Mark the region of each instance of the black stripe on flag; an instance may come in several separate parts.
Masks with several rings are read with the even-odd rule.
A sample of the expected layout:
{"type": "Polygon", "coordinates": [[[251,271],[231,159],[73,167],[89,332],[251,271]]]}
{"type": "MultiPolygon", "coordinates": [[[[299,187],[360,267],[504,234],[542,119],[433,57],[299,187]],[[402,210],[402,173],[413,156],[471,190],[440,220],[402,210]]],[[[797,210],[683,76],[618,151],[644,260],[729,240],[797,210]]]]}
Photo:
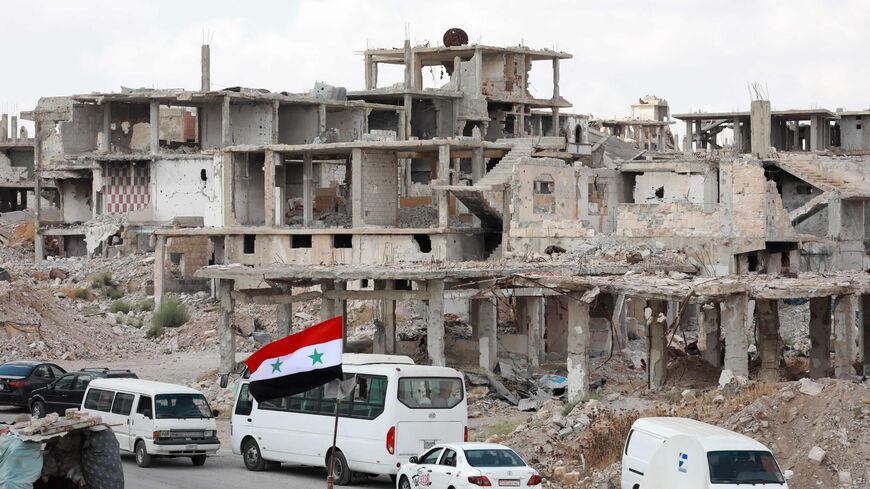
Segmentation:
{"type": "Polygon", "coordinates": [[[267,401],[272,399],[302,393],[321,386],[334,379],[343,379],[341,364],[325,368],[262,380],[251,381],[249,387],[251,395],[259,402],[267,401]]]}

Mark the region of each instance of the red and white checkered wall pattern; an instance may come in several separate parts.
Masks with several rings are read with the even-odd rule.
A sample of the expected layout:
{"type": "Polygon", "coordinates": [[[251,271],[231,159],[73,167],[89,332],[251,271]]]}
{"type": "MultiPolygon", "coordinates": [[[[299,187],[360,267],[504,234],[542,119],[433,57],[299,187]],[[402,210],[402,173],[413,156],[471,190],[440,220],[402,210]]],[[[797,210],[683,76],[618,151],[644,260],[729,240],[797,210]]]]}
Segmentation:
{"type": "Polygon", "coordinates": [[[134,211],[146,207],[150,202],[149,186],[150,174],[148,167],[121,163],[122,164],[110,164],[105,167],[104,180],[104,193],[106,204],[106,212],[110,214],[116,214],[134,211]]]}

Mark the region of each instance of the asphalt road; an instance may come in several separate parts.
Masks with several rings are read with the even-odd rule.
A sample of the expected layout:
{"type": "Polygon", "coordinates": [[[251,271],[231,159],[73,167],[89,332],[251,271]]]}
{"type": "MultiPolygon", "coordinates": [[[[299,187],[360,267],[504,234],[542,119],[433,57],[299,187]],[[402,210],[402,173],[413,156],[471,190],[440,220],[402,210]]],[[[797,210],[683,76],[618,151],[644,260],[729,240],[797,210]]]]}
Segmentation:
{"type": "MultiPolygon", "coordinates": [[[[280,469],[260,472],[250,472],[244,466],[241,456],[232,454],[228,448],[221,448],[217,455],[208,458],[204,466],[198,467],[193,466],[189,458],[165,459],[155,459],[152,466],[148,468],[138,467],[132,454],[121,454],[125,480],[125,487],[129,489],[214,489],[218,488],[239,489],[253,488],[262,489],[274,488],[289,489],[303,488],[308,489],[326,486],[326,470],[319,468],[283,465],[280,469]]],[[[374,479],[366,479],[353,485],[352,488],[368,488],[389,489],[395,487],[387,476],[374,479]]],[[[7,407],[0,407],[0,423],[11,423],[15,416],[26,411],[7,407]]]]}

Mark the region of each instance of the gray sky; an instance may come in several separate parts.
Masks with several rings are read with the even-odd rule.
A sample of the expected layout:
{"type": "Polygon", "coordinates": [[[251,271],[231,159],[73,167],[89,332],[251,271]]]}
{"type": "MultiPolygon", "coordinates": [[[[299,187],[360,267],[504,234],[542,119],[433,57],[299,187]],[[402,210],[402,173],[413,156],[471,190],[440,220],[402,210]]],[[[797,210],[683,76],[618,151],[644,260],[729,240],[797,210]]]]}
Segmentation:
{"type": "MultiPolygon", "coordinates": [[[[210,32],[212,51],[212,88],[240,85],[279,91],[305,92],[318,80],[355,90],[363,87],[362,51],[367,47],[400,47],[408,25],[412,42],[439,43],[446,28],[463,27],[473,42],[494,45],[526,45],[533,48],[555,48],[575,55],[561,65],[561,94],[575,105],[573,111],[602,117],[629,116],[630,104],[647,93],[668,99],[673,113],[701,110],[748,110],[748,81],[767,83],[773,109],[816,107],[870,109],[868,48],[870,43],[870,2],[858,0],[803,1],[599,1],[502,0],[494,2],[440,0],[436,2],[353,0],[250,1],[32,0],[24,2],[0,1],[4,67],[0,72],[0,112],[14,112],[32,109],[40,96],[120,90],[120,86],[199,89],[199,48],[206,32],[210,32]]],[[[535,96],[549,97],[552,89],[550,64],[535,62],[530,80],[535,96]]],[[[401,71],[381,71],[380,84],[401,81],[401,71]]],[[[440,72],[426,72],[427,85],[441,84],[440,72]]]]}

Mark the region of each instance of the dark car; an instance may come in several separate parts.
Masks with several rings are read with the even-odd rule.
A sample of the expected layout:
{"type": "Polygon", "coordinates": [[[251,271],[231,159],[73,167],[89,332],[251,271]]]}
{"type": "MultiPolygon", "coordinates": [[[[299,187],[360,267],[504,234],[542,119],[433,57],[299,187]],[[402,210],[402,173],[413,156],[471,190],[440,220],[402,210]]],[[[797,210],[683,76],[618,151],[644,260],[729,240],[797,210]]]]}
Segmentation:
{"type": "Polygon", "coordinates": [[[24,407],[29,407],[29,401],[31,392],[52,382],[67,372],[55,364],[31,361],[14,361],[0,365],[0,405],[10,405],[24,407]]]}
{"type": "Polygon", "coordinates": [[[89,383],[95,378],[137,378],[136,374],[128,370],[110,370],[106,368],[85,368],[80,371],[67,373],[47,386],[34,390],[30,397],[29,407],[33,415],[40,418],[53,412],[63,415],[68,408],[80,408],[84,393],[89,383]]]}

